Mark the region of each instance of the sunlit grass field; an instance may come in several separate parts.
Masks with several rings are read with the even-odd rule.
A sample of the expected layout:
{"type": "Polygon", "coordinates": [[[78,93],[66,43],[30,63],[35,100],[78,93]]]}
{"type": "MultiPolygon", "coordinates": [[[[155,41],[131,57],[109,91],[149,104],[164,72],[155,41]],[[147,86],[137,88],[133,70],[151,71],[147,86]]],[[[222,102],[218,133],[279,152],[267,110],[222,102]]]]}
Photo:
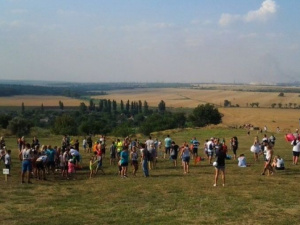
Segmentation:
{"type": "MultiPolygon", "coordinates": [[[[83,169],[77,172],[77,180],[62,180],[59,174],[49,175],[47,181],[37,181],[33,179],[33,184],[20,184],[20,163],[17,157],[18,152],[15,137],[6,137],[6,144],[12,151],[13,161],[12,174],[6,183],[3,174],[0,183],[0,196],[1,224],[161,224],[299,224],[299,212],[300,208],[299,191],[300,165],[294,166],[291,161],[292,155],[291,145],[285,141],[283,133],[276,134],[275,154],[280,154],[285,160],[286,170],[278,172],[271,176],[264,176],[260,175],[263,168],[263,158],[255,164],[250,149],[256,132],[252,132],[249,137],[244,129],[226,129],[219,127],[212,127],[203,129],[190,129],[166,131],[152,134],[153,137],[162,140],[169,134],[174,141],[179,144],[190,140],[194,135],[203,145],[204,140],[212,136],[223,138],[229,141],[230,136],[238,136],[240,145],[238,154],[245,154],[250,167],[246,168],[239,168],[233,159],[226,161],[226,186],[213,187],[214,167],[208,164],[207,159],[195,165],[191,162],[190,174],[184,175],[181,167],[174,168],[170,160],[162,158],[162,152],[160,152],[156,169],[150,171],[150,178],[144,178],[140,166],[136,178],[129,174],[129,179],[121,179],[117,174],[117,167],[109,165],[108,154],[104,160],[104,167],[105,175],[99,174],[92,179],[88,179],[88,161],[90,154],[81,151],[83,158],[83,169]]],[[[60,145],[61,136],[51,136],[46,138],[39,138],[42,144],[60,145]]],[[[139,140],[144,141],[146,137],[138,136],[139,140]]],[[[112,137],[108,137],[107,144],[111,143],[112,137]]],[[[199,154],[204,157],[202,147],[199,154]]],[[[31,142],[31,137],[25,137],[31,142]]],[[[81,143],[83,137],[78,137],[81,143]]],[[[263,134],[259,133],[260,140],[263,134]]],[[[232,155],[230,149],[228,154],[232,155]]]]}

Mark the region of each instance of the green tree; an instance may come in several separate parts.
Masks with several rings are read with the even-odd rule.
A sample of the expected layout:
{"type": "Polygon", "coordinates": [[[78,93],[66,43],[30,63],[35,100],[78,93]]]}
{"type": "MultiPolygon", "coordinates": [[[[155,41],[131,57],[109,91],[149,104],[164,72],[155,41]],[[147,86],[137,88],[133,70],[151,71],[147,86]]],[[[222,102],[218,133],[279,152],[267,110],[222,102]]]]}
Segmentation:
{"type": "Polygon", "coordinates": [[[116,112],[117,110],[117,104],[115,100],[113,100],[112,105],[113,111],[116,112]]]}
{"type": "Polygon", "coordinates": [[[59,134],[63,135],[66,134],[73,135],[77,135],[77,125],[75,119],[75,118],[70,115],[67,114],[63,114],[63,115],[56,117],[52,130],[55,134],[59,134]]]}
{"type": "Polygon", "coordinates": [[[162,99],[158,105],[158,111],[163,113],[164,111],[165,113],[166,107],[165,103],[162,99]]]}
{"type": "Polygon", "coordinates": [[[24,114],[25,110],[25,107],[24,102],[22,102],[21,109],[22,114],[24,114]]]}
{"type": "Polygon", "coordinates": [[[222,122],[222,116],[219,112],[217,108],[216,109],[213,105],[206,103],[208,104],[203,105],[199,105],[193,110],[192,115],[191,113],[189,117],[189,121],[191,121],[194,126],[201,127],[211,124],[218,124],[222,122]]]}
{"type": "Polygon", "coordinates": [[[129,99],[126,103],[125,108],[126,112],[129,112],[130,106],[130,104],[129,99]]]}
{"type": "Polygon", "coordinates": [[[124,110],[124,104],[122,99],[120,103],[120,109],[122,113],[124,110]]]}
{"type": "Polygon", "coordinates": [[[95,105],[93,99],[90,99],[89,104],[89,109],[90,111],[94,111],[95,109],[95,105]]]}
{"type": "Polygon", "coordinates": [[[8,129],[10,130],[12,134],[19,136],[22,136],[30,133],[30,128],[33,127],[33,123],[29,120],[25,118],[21,117],[16,117],[11,120],[10,120],[8,125],[7,128],[8,129]]]}
{"type": "Polygon", "coordinates": [[[231,107],[231,102],[228,100],[224,100],[224,107],[231,107]]]}
{"type": "Polygon", "coordinates": [[[64,110],[64,105],[62,101],[59,101],[59,108],[62,110],[64,110]]]}
{"type": "Polygon", "coordinates": [[[274,109],[277,104],[276,103],[272,103],[271,105],[272,109],[273,107],[274,109]]]}
{"type": "Polygon", "coordinates": [[[42,103],[41,106],[41,112],[44,112],[44,107],[42,103]]]}
{"type": "Polygon", "coordinates": [[[278,96],[280,97],[284,97],[284,93],[282,92],[280,92],[278,96]]]}
{"type": "Polygon", "coordinates": [[[0,127],[4,128],[5,129],[6,129],[9,123],[9,122],[12,118],[12,116],[7,114],[2,114],[1,112],[0,117],[0,127]]]}
{"type": "Polygon", "coordinates": [[[81,102],[79,107],[79,111],[82,113],[86,112],[87,111],[87,107],[85,103],[83,102],[81,102]]]}
{"type": "Polygon", "coordinates": [[[145,115],[147,115],[149,112],[149,107],[147,102],[145,99],[144,104],[144,110],[143,110],[145,115]]]}
{"type": "Polygon", "coordinates": [[[102,112],[103,110],[103,102],[102,98],[99,102],[99,111],[102,112]]]}

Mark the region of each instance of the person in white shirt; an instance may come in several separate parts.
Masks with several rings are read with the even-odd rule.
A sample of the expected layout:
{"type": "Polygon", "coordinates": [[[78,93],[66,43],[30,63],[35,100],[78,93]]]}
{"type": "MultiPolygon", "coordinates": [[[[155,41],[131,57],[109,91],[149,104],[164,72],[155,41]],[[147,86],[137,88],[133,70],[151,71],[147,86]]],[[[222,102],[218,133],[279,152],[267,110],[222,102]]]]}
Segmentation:
{"type": "Polygon", "coordinates": [[[300,151],[300,141],[297,139],[295,139],[295,140],[291,142],[291,144],[293,147],[292,152],[293,150],[293,164],[296,165],[298,164],[298,162],[300,151]]]}

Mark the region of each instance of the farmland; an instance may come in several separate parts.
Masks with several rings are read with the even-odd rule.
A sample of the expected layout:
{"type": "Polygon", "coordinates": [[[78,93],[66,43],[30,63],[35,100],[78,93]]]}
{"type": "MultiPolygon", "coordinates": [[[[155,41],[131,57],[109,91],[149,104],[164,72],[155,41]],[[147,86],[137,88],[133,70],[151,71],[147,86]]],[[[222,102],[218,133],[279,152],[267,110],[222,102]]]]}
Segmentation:
{"type": "MultiPolygon", "coordinates": [[[[299,109],[270,107],[270,103],[279,103],[286,104],[293,103],[300,104],[298,93],[286,93],[284,97],[278,97],[278,93],[272,92],[239,91],[235,90],[204,90],[164,88],[165,89],[140,89],[111,91],[105,96],[92,97],[99,99],[113,99],[117,101],[147,101],[150,106],[157,106],[160,100],[165,100],[167,107],[188,111],[202,103],[209,103],[221,106],[226,99],[241,107],[219,107],[219,111],[224,115],[222,124],[200,128],[191,128],[162,131],[152,133],[153,138],[164,139],[168,133],[174,141],[179,144],[189,140],[195,136],[201,142],[200,155],[205,158],[202,148],[205,139],[213,136],[223,138],[227,141],[233,136],[238,136],[240,145],[238,154],[245,154],[250,167],[246,168],[237,168],[237,162],[233,159],[226,161],[226,186],[213,187],[214,168],[210,165],[206,159],[195,165],[192,160],[190,174],[184,175],[181,166],[174,168],[169,158],[163,159],[162,149],[159,151],[157,169],[151,170],[149,179],[143,177],[141,167],[135,178],[129,173],[129,179],[121,179],[117,174],[117,167],[109,165],[108,153],[103,162],[104,174],[99,174],[92,179],[88,178],[88,165],[91,154],[82,152],[82,163],[83,169],[78,171],[75,180],[62,179],[59,173],[48,175],[47,181],[38,181],[34,179],[32,185],[20,184],[20,165],[16,143],[16,138],[12,136],[5,137],[7,146],[12,152],[12,175],[5,183],[3,175],[0,181],[0,196],[1,224],[40,224],[42,220],[47,224],[184,224],[298,224],[299,218],[299,210],[298,185],[300,177],[299,166],[292,165],[291,146],[284,138],[285,132],[294,131],[299,125],[298,121],[300,117],[299,109]],[[278,172],[271,176],[260,176],[264,163],[261,155],[259,162],[254,162],[252,154],[249,150],[257,134],[261,140],[263,133],[253,131],[248,135],[246,130],[238,127],[247,123],[260,127],[267,125],[269,129],[267,135],[274,133],[277,139],[275,147],[275,154],[281,155],[285,159],[286,170],[278,172]],[[259,102],[259,107],[251,107],[246,103],[259,102]],[[276,127],[281,127],[281,132],[275,132],[276,127]]],[[[17,96],[1,98],[0,103],[2,107],[20,107],[22,103],[29,107],[52,106],[58,107],[58,102],[62,101],[66,107],[78,106],[82,100],[55,96],[17,96]]],[[[61,136],[49,135],[40,138],[38,134],[41,144],[61,145],[61,136]]],[[[148,137],[138,134],[132,137],[144,141],[148,137]]],[[[107,141],[108,145],[118,137],[108,136],[107,141]]],[[[71,139],[78,138],[81,144],[83,137],[78,136],[71,139]]],[[[32,137],[28,135],[26,139],[30,142],[32,137]]],[[[95,135],[94,141],[99,137],[95,135]]]]}

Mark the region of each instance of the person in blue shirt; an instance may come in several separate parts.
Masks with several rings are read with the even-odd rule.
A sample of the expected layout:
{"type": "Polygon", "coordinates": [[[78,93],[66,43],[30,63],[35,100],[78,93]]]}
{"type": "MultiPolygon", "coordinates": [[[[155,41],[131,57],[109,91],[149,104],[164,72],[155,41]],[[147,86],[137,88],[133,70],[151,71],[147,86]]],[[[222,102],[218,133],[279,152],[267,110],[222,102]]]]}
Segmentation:
{"type": "Polygon", "coordinates": [[[127,171],[129,159],[128,147],[124,147],[121,153],[120,152],[120,157],[121,173],[121,178],[127,178],[127,171]]]}

